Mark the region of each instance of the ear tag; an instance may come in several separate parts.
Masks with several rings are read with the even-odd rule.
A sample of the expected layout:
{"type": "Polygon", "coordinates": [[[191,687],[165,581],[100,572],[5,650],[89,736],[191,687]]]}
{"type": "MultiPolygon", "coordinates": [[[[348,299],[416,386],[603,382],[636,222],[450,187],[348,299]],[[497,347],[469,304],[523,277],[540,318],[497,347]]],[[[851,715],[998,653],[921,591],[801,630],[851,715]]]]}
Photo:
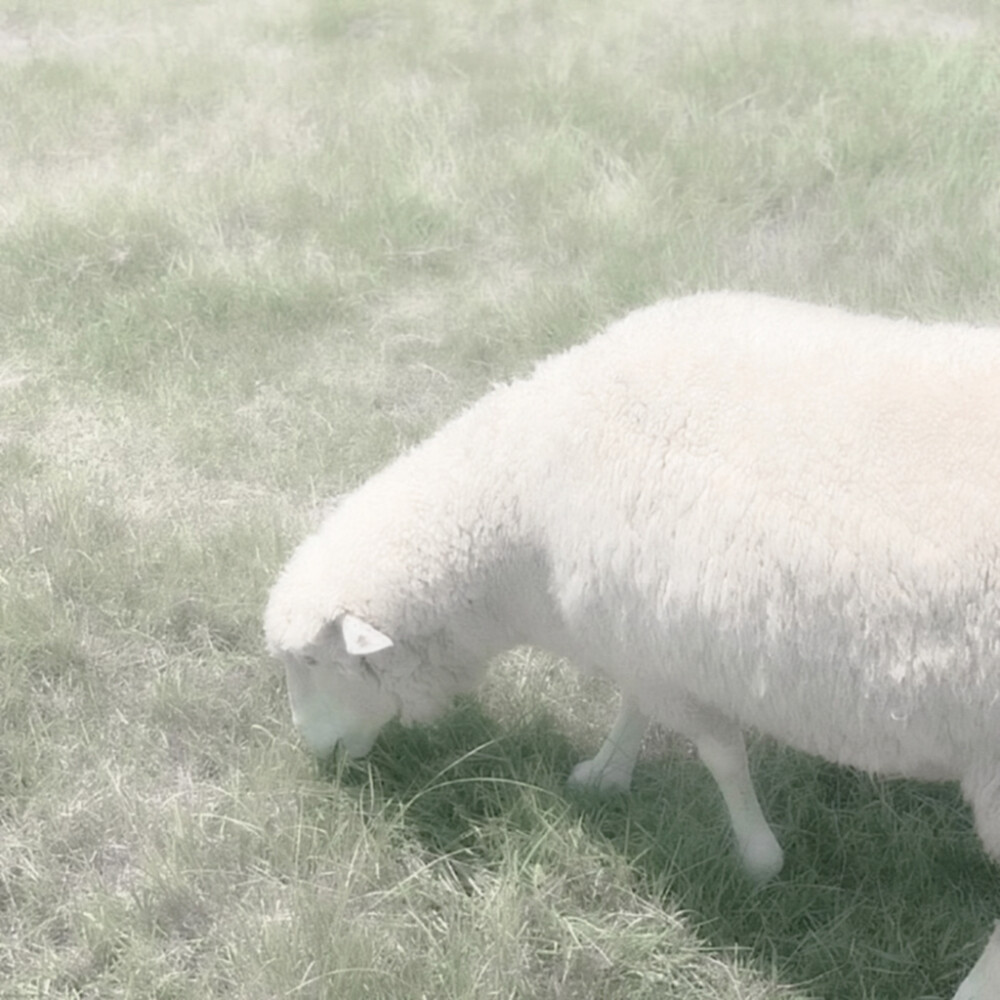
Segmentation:
{"type": "Polygon", "coordinates": [[[393,645],[392,640],[386,635],[356,616],[349,613],[344,613],[340,621],[345,648],[348,654],[356,656],[370,655],[389,648],[393,645]]]}

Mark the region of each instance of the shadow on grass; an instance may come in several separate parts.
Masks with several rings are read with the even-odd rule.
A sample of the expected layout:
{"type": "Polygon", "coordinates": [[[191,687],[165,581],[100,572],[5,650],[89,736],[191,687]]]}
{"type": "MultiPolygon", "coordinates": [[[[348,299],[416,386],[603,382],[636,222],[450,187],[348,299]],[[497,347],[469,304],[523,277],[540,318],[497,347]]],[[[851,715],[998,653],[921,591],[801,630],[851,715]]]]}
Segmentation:
{"type": "Polygon", "coordinates": [[[981,850],[956,787],[874,779],[762,742],[753,747],[753,765],[764,806],[786,851],[786,867],[778,879],[761,889],[750,884],[737,865],[718,792],[699,762],[676,756],[639,765],[630,795],[599,796],[569,792],[564,782],[579,753],[549,718],[537,714],[511,729],[486,715],[474,702],[464,702],[437,726],[388,728],[365,764],[325,764],[325,774],[382,805],[399,804],[408,830],[432,856],[448,856],[455,869],[497,866],[501,860],[501,841],[485,832],[500,823],[507,837],[541,838],[553,821],[577,821],[595,842],[627,859],[644,894],[686,914],[706,944],[722,949],[736,948],[763,974],[798,987],[815,1000],[897,1000],[951,996],[957,980],[977,958],[1000,896],[1000,876],[981,850]]]}

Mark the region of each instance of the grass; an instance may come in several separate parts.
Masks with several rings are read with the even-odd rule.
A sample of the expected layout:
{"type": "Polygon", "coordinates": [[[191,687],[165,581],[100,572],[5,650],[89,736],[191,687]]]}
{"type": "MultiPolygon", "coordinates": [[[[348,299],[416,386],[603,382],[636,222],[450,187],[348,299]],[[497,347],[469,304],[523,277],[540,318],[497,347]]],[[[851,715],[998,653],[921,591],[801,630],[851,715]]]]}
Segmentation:
{"type": "Polygon", "coordinates": [[[711,998],[715,1000],[890,1000],[949,996],[982,945],[1000,890],[954,787],[877,782],[757,741],[753,756],[762,795],[789,857],[781,879],[756,892],[736,869],[716,792],[698,764],[666,737],[651,741],[632,797],[595,800],[566,794],[563,779],[608,723],[609,691],[538,654],[518,650],[498,663],[483,693],[433,728],[387,731],[369,761],[324,771],[306,756],[292,733],[280,677],[261,652],[260,617],[268,583],[328,498],[347,489],[484,390],[637,304],[702,287],[752,288],[914,317],[994,321],[1000,314],[997,255],[1000,71],[991,42],[998,18],[988,0],[924,4],[820,2],[631,3],[326,0],[0,1],[0,997],[273,998],[711,998]]]}

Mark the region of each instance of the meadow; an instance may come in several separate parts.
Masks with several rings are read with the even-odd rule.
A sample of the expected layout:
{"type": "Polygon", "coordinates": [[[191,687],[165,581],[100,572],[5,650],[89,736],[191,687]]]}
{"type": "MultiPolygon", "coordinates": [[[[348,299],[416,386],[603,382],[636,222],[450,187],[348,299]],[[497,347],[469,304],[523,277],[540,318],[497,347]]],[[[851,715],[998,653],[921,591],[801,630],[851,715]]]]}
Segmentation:
{"type": "Polygon", "coordinates": [[[955,787],[874,780],[754,739],[751,754],[763,804],[786,850],[786,871],[762,890],[748,884],[735,862],[717,790],[683,743],[659,733],[648,740],[631,795],[592,799],[564,789],[571,764],[593,752],[614,712],[613,691],[534,650],[515,650],[495,665],[483,690],[431,728],[389,727],[366,761],[316,763],[293,733],[279,670],[264,654],[260,621],[267,590],[285,558],[328,503],[487,389],[641,303],[702,288],[748,288],[895,315],[1000,323],[1000,14],[991,0],[795,0],[548,0],[0,0],[0,998],[568,1000],[910,1000],[951,996],[1000,912],[1000,875],[985,859],[955,787]]]}

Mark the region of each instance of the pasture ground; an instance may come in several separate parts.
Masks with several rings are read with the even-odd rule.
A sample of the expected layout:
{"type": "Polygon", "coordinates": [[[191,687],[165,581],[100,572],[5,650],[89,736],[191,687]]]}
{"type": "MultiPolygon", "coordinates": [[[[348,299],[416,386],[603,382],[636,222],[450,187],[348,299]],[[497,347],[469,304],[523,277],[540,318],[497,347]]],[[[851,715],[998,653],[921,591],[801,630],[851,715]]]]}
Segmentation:
{"type": "Polygon", "coordinates": [[[762,798],[787,851],[787,869],[775,883],[755,892],[736,868],[715,787],[679,744],[651,738],[631,796],[592,801],[564,791],[570,765],[595,748],[614,708],[609,690],[534,652],[516,651],[498,663],[482,693],[430,729],[387,731],[369,761],[323,770],[302,751],[290,727],[280,675],[263,654],[259,621],[268,583],[325,504],[485,390],[638,304],[703,287],[751,288],[917,318],[1000,322],[1000,66],[993,0],[682,0],[514,2],[510,0],[0,0],[0,998],[565,1000],[901,1000],[950,996],[1000,912],[997,873],[985,862],[955,788],[870,780],[758,741],[752,750],[762,798]]]}

